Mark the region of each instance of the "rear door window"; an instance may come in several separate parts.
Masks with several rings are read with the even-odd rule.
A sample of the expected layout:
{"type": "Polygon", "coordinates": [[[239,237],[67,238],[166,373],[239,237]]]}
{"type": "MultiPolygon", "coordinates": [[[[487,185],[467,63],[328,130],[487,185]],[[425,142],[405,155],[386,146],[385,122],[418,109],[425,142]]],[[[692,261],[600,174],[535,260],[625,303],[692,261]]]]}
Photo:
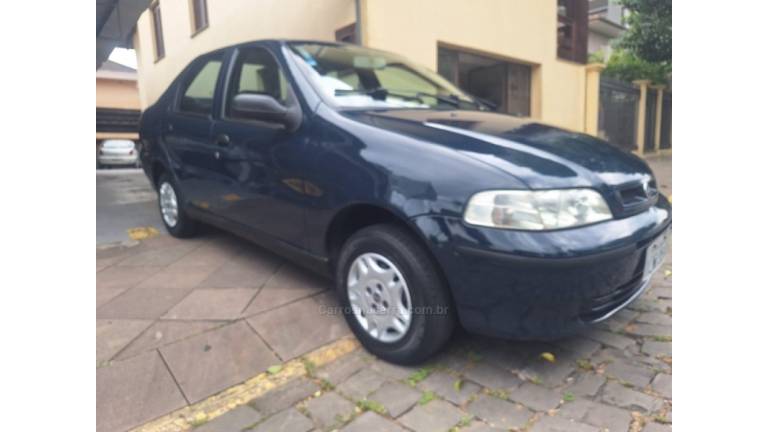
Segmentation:
{"type": "Polygon", "coordinates": [[[210,115],[212,111],[216,87],[222,63],[222,56],[216,56],[200,63],[195,70],[188,75],[188,79],[183,85],[181,99],[179,105],[179,112],[201,115],[210,115]]]}

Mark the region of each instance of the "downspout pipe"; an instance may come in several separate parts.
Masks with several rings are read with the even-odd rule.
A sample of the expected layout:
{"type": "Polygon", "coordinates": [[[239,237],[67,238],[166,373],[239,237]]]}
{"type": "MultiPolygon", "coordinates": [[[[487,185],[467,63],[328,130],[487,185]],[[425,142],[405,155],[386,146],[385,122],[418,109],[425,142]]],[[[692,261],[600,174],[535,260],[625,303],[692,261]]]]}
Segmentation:
{"type": "Polygon", "coordinates": [[[356,17],[355,24],[355,43],[362,46],[362,34],[361,11],[361,0],[355,0],[355,13],[356,17]]]}

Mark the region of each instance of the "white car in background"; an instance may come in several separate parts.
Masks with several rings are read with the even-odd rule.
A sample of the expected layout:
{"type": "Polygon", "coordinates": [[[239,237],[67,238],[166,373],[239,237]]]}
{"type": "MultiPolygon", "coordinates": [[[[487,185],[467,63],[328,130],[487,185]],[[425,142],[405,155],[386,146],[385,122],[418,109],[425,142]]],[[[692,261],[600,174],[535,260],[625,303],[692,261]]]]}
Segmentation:
{"type": "Polygon", "coordinates": [[[121,166],[140,167],[140,161],[138,153],[138,149],[134,141],[128,140],[110,139],[102,141],[98,146],[97,159],[97,168],[101,168],[109,166],[121,166]]]}

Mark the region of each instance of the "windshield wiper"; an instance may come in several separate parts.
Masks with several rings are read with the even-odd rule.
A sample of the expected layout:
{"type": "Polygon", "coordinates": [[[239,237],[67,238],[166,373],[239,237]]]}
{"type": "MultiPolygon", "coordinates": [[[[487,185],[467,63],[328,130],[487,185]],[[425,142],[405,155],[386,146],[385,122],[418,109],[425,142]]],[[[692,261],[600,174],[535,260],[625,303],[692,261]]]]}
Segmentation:
{"type": "Polygon", "coordinates": [[[449,97],[436,94],[418,91],[413,93],[409,93],[394,91],[382,87],[378,87],[373,89],[339,89],[335,90],[335,95],[359,94],[371,96],[374,100],[385,100],[389,95],[403,99],[415,101],[423,103],[423,98],[428,97],[436,99],[437,101],[452,105],[456,107],[460,107],[461,100],[457,96],[449,97]]]}

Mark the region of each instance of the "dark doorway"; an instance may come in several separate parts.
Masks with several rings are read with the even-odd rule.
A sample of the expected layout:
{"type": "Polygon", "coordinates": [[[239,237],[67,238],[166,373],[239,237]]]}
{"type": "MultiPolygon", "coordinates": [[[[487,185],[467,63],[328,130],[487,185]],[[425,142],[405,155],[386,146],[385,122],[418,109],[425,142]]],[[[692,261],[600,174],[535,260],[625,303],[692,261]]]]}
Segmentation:
{"type": "Polygon", "coordinates": [[[438,73],[470,94],[491,102],[496,105],[497,111],[525,117],[530,116],[531,98],[531,66],[447,48],[438,47],[438,73]]]}

